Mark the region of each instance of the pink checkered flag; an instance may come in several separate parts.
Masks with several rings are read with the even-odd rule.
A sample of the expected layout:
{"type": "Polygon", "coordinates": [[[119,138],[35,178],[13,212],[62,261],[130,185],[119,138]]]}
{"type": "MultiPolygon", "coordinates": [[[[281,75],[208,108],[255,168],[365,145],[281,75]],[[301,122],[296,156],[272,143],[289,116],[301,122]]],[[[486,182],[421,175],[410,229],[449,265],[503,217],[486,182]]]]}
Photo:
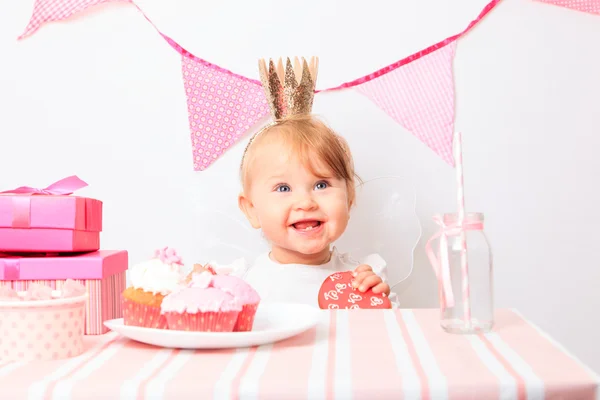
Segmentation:
{"type": "Polygon", "coordinates": [[[595,14],[600,14],[600,0],[537,0],[535,1],[551,4],[584,12],[595,14]]]}
{"type": "Polygon", "coordinates": [[[379,107],[431,149],[450,165],[454,166],[452,147],[453,139],[454,113],[454,86],[452,65],[456,47],[456,40],[441,48],[414,60],[384,75],[360,85],[355,89],[371,100],[379,107]]]}
{"type": "Polygon", "coordinates": [[[89,7],[108,2],[124,2],[131,3],[133,0],[36,0],[31,18],[24,32],[17,38],[20,40],[36,32],[44,23],[49,22],[64,20],[79,12],[83,11],[89,7]]]}

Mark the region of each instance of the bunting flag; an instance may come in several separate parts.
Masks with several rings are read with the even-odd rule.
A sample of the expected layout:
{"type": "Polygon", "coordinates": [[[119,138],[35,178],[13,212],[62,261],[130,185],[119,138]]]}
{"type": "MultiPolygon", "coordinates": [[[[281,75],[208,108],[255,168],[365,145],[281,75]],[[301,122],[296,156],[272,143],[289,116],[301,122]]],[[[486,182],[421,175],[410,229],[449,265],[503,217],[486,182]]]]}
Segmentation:
{"type": "MultiPolygon", "coordinates": [[[[194,170],[201,171],[210,166],[269,112],[260,81],[239,75],[211,63],[190,53],[158,29],[133,0],[36,0],[31,20],[19,40],[32,34],[44,23],[65,19],[94,5],[112,1],[127,2],[133,4],[171,47],[180,54],[182,62],[182,75],[187,101],[194,170]]],[[[454,167],[452,144],[454,117],[454,99],[453,60],[458,39],[468,32],[502,0],[491,0],[465,30],[425,49],[368,75],[335,87],[324,89],[317,92],[354,88],[369,99],[426,145],[447,163],[454,167]]]]}
{"type": "Polygon", "coordinates": [[[452,143],[454,127],[454,91],[453,70],[452,66],[457,42],[453,41],[449,44],[400,68],[356,87],[358,91],[367,97],[402,126],[408,130],[450,165],[454,166],[452,143]]]}
{"type": "Polygon", "coordinates": [[[122,2],[131,3],[133,0],[35,0],[34,8],[29,22],[25,30],[17,39],[22,39],[36,32],[42,24],[47,22],[60,21],[66,19],[79,12],[83,11],[89,7],[108,2],[122,2]]]}
{"type": "Polygon", "coordinates": [[[194,170],[203,171],[235,143],[255,124],[262,118],[268,114],[269,109],[261,84],[232,73],[199,59],[181,47],[170,38],[166,38],[169,44],[177,50],[182,55],[182,71],[185,91],[187,96],[188,114],[192,145],[194,170]]]}
{"type": "Polygon", "coordinates": [[[594,14],[600,14],[600,0],[536,0],[536,1],[559,6],[571,9],[589,13],[594,14]]]}

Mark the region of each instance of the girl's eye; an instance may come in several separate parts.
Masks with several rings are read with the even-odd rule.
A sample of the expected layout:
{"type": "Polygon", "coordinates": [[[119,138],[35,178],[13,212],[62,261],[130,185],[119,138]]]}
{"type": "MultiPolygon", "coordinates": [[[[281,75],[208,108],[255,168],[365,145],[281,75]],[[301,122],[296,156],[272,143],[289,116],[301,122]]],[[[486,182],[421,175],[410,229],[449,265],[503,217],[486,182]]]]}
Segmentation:
{"type": "Polygon", "coordinates": [[[289,185],[284,184],[276,186],[276,191],[279,192],[287,192],[291,191],[291,187],[290,189],[289,185]]]}
{"type": "Polygon", "coordinates": [[[328,187],[328,183],[323,181],[321,182],[320,182],[315,185],[315,189],[320,190],[326,189],[328,187]]]}

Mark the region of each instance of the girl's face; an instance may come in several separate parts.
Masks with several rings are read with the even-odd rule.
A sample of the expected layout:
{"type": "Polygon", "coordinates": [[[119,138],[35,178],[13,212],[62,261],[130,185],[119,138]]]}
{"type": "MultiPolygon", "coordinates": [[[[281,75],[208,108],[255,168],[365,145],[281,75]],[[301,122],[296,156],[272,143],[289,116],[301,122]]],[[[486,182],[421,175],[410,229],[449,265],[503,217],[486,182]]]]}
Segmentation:
{"type": "Polygon", "coordinates": [[[240,195],[239,204],[254,228],[260,228],[272,246],[271,257],[281,263],[321,264],[329,260],[331,243],[338,239],[346,229],[349,218],[349,202],[346,182],[333,176],[329,168],[317,159],[311,159],[315,172],[311,172],[281,141],[274,141],[257,147],[249,178],[250,186],[248,193],[240,195]]]}

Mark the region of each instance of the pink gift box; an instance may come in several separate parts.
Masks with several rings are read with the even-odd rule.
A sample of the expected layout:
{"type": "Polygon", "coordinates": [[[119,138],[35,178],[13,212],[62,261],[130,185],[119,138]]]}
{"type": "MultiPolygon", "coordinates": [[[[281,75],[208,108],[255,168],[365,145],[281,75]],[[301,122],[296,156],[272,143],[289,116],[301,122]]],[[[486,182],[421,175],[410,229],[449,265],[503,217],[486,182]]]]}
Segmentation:
{"type": "Polygon", "coordinates": [[[0,251],[9,252],[74,252],[95,251],[100,248],[99,235],[102,228],[102,201],[83,197],[69,196],[74,192],[88,185],[76,176],[68,176],[44,188],[22,186],[15,189],[0,192],[0,251]]]}
{"type": "Polygon", "coordinates": [[[0,255],[0,284],[8,286],[18,291],[25,291],[31,283],[36,283],[46,285],[56,290],[62,290],[63,283],[68,279],[72,279],[85,286],[89,295],[86,305],[85,335],[105,334],[108,330],[103,324],[106,320],[122,318],[122,310],[120,298],[121,294],[126,288],[126,271],[128,267],[128,252],[123,250],[103,250],[90,253],[40,257],[32,256],[25,257],[0,255]]]}
{"type": "Polygon", "coordinates": [[[102,229],[102,202],[95,199],[74,196],[56,195],[41,195],[1,194],[0,199],[0,251],[25,252],[69,252],[92,251],[98,250],[100,246],[99,236],[102,229]]]}

